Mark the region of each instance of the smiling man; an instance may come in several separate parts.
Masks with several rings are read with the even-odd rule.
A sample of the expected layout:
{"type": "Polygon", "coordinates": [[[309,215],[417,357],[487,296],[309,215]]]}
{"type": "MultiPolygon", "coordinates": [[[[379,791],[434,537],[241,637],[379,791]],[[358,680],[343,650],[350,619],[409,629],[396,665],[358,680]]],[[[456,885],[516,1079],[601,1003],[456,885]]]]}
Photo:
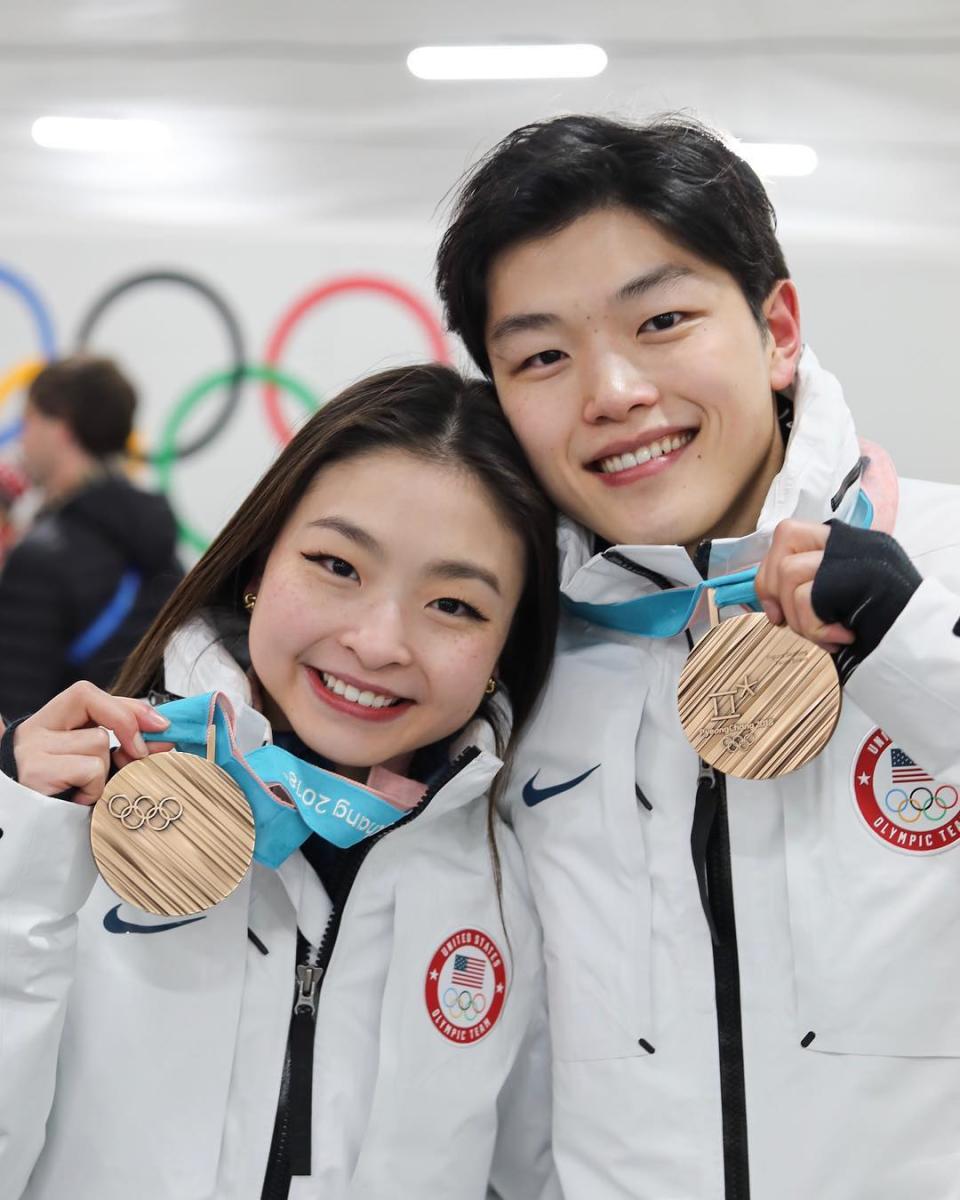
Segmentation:
{"type": "Polygon", "coordinates": [[[708,129],[675,119],[639,127],[593,117],[566,117],[514,131],[465,180],[438,258],[438,285],[450,323],[488,377],[546,489],[561,509],[561,584],[568,612],[550,689],[517,757],[506,803],[522,844],[544,926],[555,1068],[555,1150],[568,1200],[908,1200],[953,1194],[960,1150],[960,1016],[960,728],[960,489],[899,479],[884,451],[859,441],[839,386],[803,344],[798,297],[775,234],[773,211],[758,177],[708,129]],[[689,652],[710,627],[695,587],[708,580],[727,619],[754,605],[805,639],[710,692],[709,730],[732,757],[764,739],[775,688],[789,700],[801,687],[793,666],[817,645],[832,655],[845,695],[836,729],[816,758],[811,734],[782,734],[800,768],[744,780],[713,768],[688,741],[678,714],[678,682],[689,652]]]}

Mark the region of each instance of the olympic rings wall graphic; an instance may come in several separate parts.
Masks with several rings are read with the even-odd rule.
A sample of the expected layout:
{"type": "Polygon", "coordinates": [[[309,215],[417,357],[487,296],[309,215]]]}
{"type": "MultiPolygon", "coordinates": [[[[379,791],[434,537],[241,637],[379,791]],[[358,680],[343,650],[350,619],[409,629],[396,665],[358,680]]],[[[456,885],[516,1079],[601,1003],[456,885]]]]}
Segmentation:
{"type": "MultiPolygon", "coordinates": [[[[280,360],[291,333],[304,317],[322,305],[348,294],[364,294],[390,302],[411,316],[422,334],[429,358],[449,364],[451,357],[443,326],[430,306],[406,286],[390,278],[364,274],[339,275],[322,282],[288,305],[267,339],[262,362],[249,362],[241,321],[226,297],[207,281],[179,268],[149,269],[121,277],[96,297],[83,315],[70,349],[59,350],[52,313],[35,284],[24,274],[0,264],[0,290],[11,291],[27,310],[34,330],[35,346],[0,377],[0,409],[14,394],[27,388],[46,362],[61,354],[87,349],[95,351],[97,327],[107,311],[136,290],[166,284],[199,297],[210,305],[225,333],[227,353],[225,364],[193,383],[172,403],[156,449],[145,450],[136,434],[131,438],[130,458],[153,466],[159,487],[166,492],[176,513],[182,541],[201,553],[207,546],[207,538],[180,514],[173,500],[173,465],[207,450],[227,427],[240,405],[246,382],[255,380],[263,385],[262,402],[268,423],[280,446],[294,433],[281,408],[280,392],[287,392],[308,415],[323,403],[313,388],[281,367],[280,360]],[[182,443],[177,439],[188,416],[211,395],[220,392],[224,399],[200,432],[182,443]]],[[[19,419],[0,423],[0,448],[18,439],[23,424],[19,419]]]]}

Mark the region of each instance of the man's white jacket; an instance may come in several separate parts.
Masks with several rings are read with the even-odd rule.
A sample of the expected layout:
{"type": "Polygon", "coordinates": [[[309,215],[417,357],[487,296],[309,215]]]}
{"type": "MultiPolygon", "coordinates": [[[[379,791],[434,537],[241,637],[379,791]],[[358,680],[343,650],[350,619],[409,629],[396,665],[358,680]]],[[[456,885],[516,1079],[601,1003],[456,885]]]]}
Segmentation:
{"type": "MultiPolygon", "coordinates": [[[[882,453],[872,449],[865,485],[901,543],[925,579],[882,642],[848,679],[838,728],[823,754],[795,773],[766,783],[726,779],[703,879],[706,902],[721,927],[718,947],[712,943],[691,846],[699,759],[684,737],[677,714],[676,685],[689,648],[683,636],[656,642],[567,619],[548,694],[520,748],[507,793],[508,816],[521,842],[544,933],[554,1065],[554,1153],[567,1200],[948,1200],[960,1192],[960,488],[900,480],[882,453]]],[[[852,471],[862,452],[838,385],[807,351],[803,356],[785,465],[772,484],[754,535],[713,543],[708,572],[712,577],[758,564],[783,518],[817,522],[850,514],[859,488],[852,471]]],[[[574,601],[625,601],[658,590],[646,571],[687,586],[701,580],[682,548],[619,546],[600,554],[585,531],[566,524],[561,530],[563,592],[574,601]]]]}
{"type": "MultiPolygon", "coordinates": [[[[0,1200],[258,1200],[273,1132],[293,998],[297,927],[315,947],[322,938],[331,905],[316,875],[298,851],[276,872],[256,864],[231,897],[198,919],[164,920],[122,903],[96,875],[89,847],[89,809],[36,794],[0,775],[0,1200]]],[[[501,920],[486,833],[488,787],[501,763],[481,745],[413,821],[385,835],[369,852],[352,887],[319,999],[313,1073],[312,1176],[294,1178],[290,1196],[322,1200],[398,1200],[425,1196],[463,1200],[556,1197],[549,1147],[549,1056],[545,1033],[540,937],[513,835],[498,831],[507,940],[501,920]],[[471,987],[454,981],[456,950],[471,987]],[[499,1009],[486,1033],[481,1020],[499,1009]]],[[[167,688],[180,695],[223,689],[236,703],[250,698],[245,679],[201,624],[179,635],[167,657],[167,688]]],[[[490,729],[477,723],[468,733],[482,742],[490,729]]]]}

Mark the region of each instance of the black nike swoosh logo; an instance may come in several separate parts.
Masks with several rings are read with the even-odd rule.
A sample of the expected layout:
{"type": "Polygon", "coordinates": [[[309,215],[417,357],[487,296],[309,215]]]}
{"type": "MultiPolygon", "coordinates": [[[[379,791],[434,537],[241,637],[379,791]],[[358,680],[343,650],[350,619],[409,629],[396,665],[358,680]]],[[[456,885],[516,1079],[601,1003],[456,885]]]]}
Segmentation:
{"type": "Polygon", "coordinates": [[[103,927],[107,932],[116,934],[131,933],[151,934],[169,930],[196,922],[205,919],[205,915],[198,916],[178,921],[155,925],[143,925],[130,923],[120,918],[118,910],[121,905],[117,905],[104,914],[103,927]]]}
{"type": "Polygon", "coordinates": [[[524,802],[528,807],[532,807],[551,797],[569,790],[575,787],[602,765],[598,763],[580,775],[559,785],[543,788],[535,788],[535,781],[539,773],[539,769],[523,787],[522,797],[524,802]]]}

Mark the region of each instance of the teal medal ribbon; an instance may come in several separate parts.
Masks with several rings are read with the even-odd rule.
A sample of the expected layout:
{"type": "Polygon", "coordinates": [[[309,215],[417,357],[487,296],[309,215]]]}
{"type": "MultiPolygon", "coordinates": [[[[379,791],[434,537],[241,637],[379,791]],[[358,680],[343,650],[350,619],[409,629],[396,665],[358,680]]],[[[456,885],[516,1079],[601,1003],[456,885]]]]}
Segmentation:
{"type": "MultiPolygon", "coordinates": [[[[627,601],[605,604],[572,601],[564,598],[563,607],[568,614],[600,626],[635,635],[665,639],[681,634],[688,626],[705,591],[713,590],[717,608],[735,605],[743,605],[756,609],[760,608],[754,584],[759,568],[755,567],[743,571],[706,580],[694,587],[677,588],[627,601]]],[[[850,524],[860,528],[869,528],[873,521],[874,511],[872,503],[864,491],[860,489],[850,524]]]]}
{"type": "Polygon", "coordinates": [[[161,704],[156,709],[171,722],[164,732],[143,732],[147,741],[172,742],[179,752],[207,758],[209,741],[213,742],[213,760],[241,788],[252,809],[256,832],[253,858],[265,865],[275,869],[314,832],[339,848],[347,848],[388,828],[405,815],[369,788],[312,764],[271,743],[243,756],[236,745],[232,707],[224,694],[213,692],[161,704]]]}

